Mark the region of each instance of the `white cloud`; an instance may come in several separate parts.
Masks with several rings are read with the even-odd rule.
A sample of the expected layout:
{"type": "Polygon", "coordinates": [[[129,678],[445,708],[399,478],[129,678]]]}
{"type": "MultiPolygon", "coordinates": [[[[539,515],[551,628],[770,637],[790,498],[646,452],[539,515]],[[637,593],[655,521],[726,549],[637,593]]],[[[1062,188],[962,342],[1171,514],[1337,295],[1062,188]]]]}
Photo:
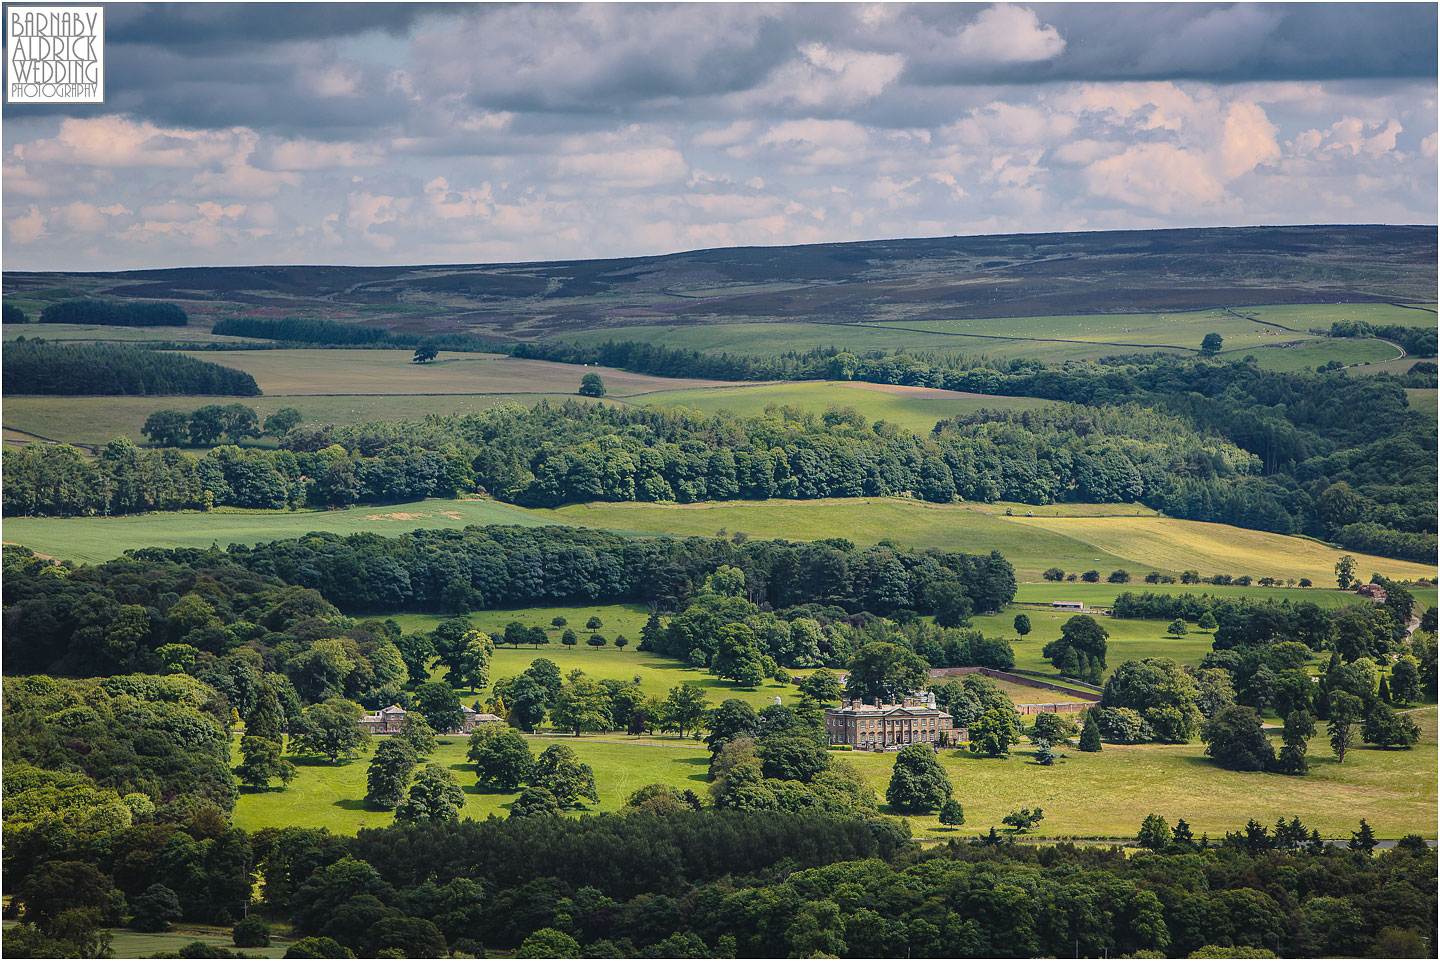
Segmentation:
{"type": "Polygon", "coordinates": [[[958,32],[953,47],[955,53],[964,58],[984,63],[1025,63],[1052,60],[1065,50],[1066,42],[1054,27],[1040,24],[1037,15],[1028,8],[1006,4],[1000,4],[988,8],[958,32]]]}
{"type": "Polygon", "coordinates": [[[582,153],[556,158],[555,165],[560,176],[579,180],[586,184],[605,187],[643,188],[686,179],[690,168],[679,151],[667,146],[639,149],[582,153]]]}
{"type": "Polygon", "coordinates": [[[829,47],[822,43],[814,42],[801,45],[798,49],[799,56],[778,68],[761,87],[737,98],[737,106],[764,103],[797,107],[801,109],[854,107],[874,99],[899,77],[905,66],[905,56],[898,54],[884,54],[829,47]]]}

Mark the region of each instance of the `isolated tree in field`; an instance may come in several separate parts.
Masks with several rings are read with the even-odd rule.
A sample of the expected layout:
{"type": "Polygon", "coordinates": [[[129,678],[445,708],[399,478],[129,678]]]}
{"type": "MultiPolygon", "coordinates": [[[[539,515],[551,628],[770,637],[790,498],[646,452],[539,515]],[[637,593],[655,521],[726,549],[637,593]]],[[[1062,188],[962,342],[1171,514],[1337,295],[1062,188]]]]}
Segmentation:
{"type": "Polygon", "coordinates": [[[1181,618],[1175,618],[1167,628],[1167,634],[1174,636],[1183,636],[1188,633],[1188,628],[1186,622],[1181,618]]]}
{"type": "Polygon", "coordinates": [[[561,807],[553,793],[542,787],[532,786],[526,788],[512,804],[509,816],[513,818],[520,818],[550,816],[557,816],[561,814],[561,807]]]}
{"type": "Polygon", "coordinates": [[[923,813],[940,807],[953,795],[953,787],[938,760],[934,749],[925,744],[909,744],[898,752],[886,794],[887,803],[894,809],[903,813],[923,813]]]}
{"type": "Polygon", "coordinates": [[[991,757],[1001,757],[1007,755],[1010,749],[1019,739],[1019,732],[1015,722],[1013,710],[997,708],[988,711],[969,726],[969,738],[970,750],[975,753],[982,753],[991,757]]]}
{"type": "Polygon", "coordinates": [[[613,643],[617,649],[623,649],[630,643],[628,638],[623,634],[619,634],[614,638],[613,643]]]}
{"type": "Polygon", "coordinates": [[[323,702],[311,705],[304,710],[301,730],[293,735],[297,750],[322,755],[333,762],[342,757],[354,757],[370,738],[369,733],[359,728],[358,723],[364,712],[359,704],[340,698],[330,698],[323,702]]]}
{"type": "Polygon", "coordinates": [[[1101,574],[1096,570],[1085,571],[1081,576],[1081,580],[1088,583],[1098,583],[1101,574]]]}
{"type": "Polygon", "coordinates": [[[1407,716],[1398,713],[1387,704],[1376,702],[1367,710],[1361,732],[1362,741],[1384,748],[1396,747],[1407,749],[1419,741],[1419,729],[1407,716]]]}
{"type": "Polygon", "coordinates": [[[414,750],[407,741],[392,736],[381,742],[372,758],[367,771],[367,792],[365,798],[366,803],[374,807],[386,810],[393,809],[403,799],[412,774],[417,764],[417,757],[414,750]]]}
{"type": "Polygon", "coordinates": [[[1131,580],[1131,576],[1127,570],[1120,569],[1112,572],[1107,578],[1108,583],[1118,583],[1120,584],[1127,583],[1131,580]]]}
{"type": "Polygon", "coordinates": [[[1013,622],[1013,626],[1017,634],[1022,637],[1027,635],[1031,632],[1032,626],[1027,614],[1021,613],[1016,615],[1013,622]]]}
{"type": "Polygon", "coordinates": [[[284,786],[296,777],[296,767],[284,758],[280,739],[247,736],[242,738],[240,747],[242,762],[235,770],[236,777],[244,784],[256,789],[266,788],[271,780],[279,780],[284,786]]]}
{"type": "Polygon", "coordinates": [[[846,667],[849,672],[845,692],[849,697],[866,700],[877,698],[891,703],[924,687],[928,677],[928,664],[911,650],[888,642],[871,642],[859,648],[846,667]]]}
{"type": "Polygon", "coordinates": [[[1047,581],[1056,582],[1063,581],[1065,577],[1065,572],[1061,569],[1057,567],[1052,567],[1042,572],[1042,577],[1047,581]]]}
{"type": "Polygon", "coordinates": [[[271,932],[270,928],[259,915],[249,915],[235,923],[232,933],[233,944],[238,947],[268,947],[271,942],[271,932]]]}
{"type": "Polygon", "coordinates": [[[607,646],[607,640],[604,636],[597,633],[592,633],[587,639],[587,645],[596,648],[607,646]]]}
{"type": "Polygon", "coordinates": [[[963,808],[960,802],[952,797],[944,802],[941,808],[938,819],[940,823],[949,826],[959,826],[965,823],[963,808]]]}
{"type": "Polygon", "coordinates": [[[1358,697],[1343,691],[1334,691],[1329,694],[1329,708],[1330,718],[1327,730],[1329,735],[1332,751],[1340,763],[1344,763],[1344,757],[1354,743],[1357,734],[1356,725],[1361,720],[1364,709],[1363,701],[1358,697]]]}
{"type": "Polygon", "coordinates": [[[1309,713],[1303,710],[1295,710],[1286,715],[1282,737],[1283,746],[1277,757],[1275,769],[1281,773],[1292,775],[1304,775],[1308,770],[1307,752],[1309,739],[1313,737],[1316,731],[1316,723],[1309,713]]]}
{"type": "Polygon", "coordinates": [[[423,364],[432,361],[437,357],[439,352],[436,347],[428,343],[424,343],[415,350],[412,363],[423,364]]]}
{"type": "Polygon", "coordinates": [[[681,737],[698,726],[709,709],[710,703],[701,687],[691,682],[687,682],[671,688],[665,700],[663,709],[666,717],[678,730],[681,737]]]}
{"type": "Polygon", "coordinates": [[[1160,815],[1152,813],[1146,816],[1137,835],[1137,842],[1141,847],[1154,851],[1163,850],[1170,842],[1172,838],[1172,831],[1166,820],[1160,815]]]}
{"type": "Polygon", "coordinates": [[[581,673],[576,676],[555,695],[550,708],[551,720],[557,727],[568,730],[577,737],[582,731],[597,731],[607,729],[611,723],[608,693],[599,683],[581,673]]]}
{"type": "Polygon", "coordinates": [[[1062,718],[1059,714],[1045,712],[1035,715],[1032,733],[1033,737],[1042,739],[1052,744],[1059,742],[1065,742],[1074,731],[1074,725],[1072,721],[1062,718]]]}
{"type": "Polygon", "coordinates": [[[799,682],[798,688],[801,693],[820,703],[836,702],[841,698],[843,691],[835,674],[827,668],[822,667],[816,669],[808,676],[799,682]]]}
{"type": "Polygon", "coordinates": [[[587,630],[597,630],[603,626],[603,620],[597,615],[592,615],[587,621],[585,626],[587,630]]]}
{"type": "Polygon", "coordinates": [[[1400,657],[1392,667],[1389,685],[1392,699],[1396,703],[1404,705],[1416,701],[1420,693],[1420,676],[1418,664],[1415,658],[1407,654],[1400,657]]]}
{"type": "Polygon", "coordinates": [[[438,747],[436,732],[422,713],[412,710],[402,719],[399,732],[396,736],[409,744],[419,758],[429,757],[438,747]]]}
{"type": "Polygon", "coordinates": [[[1013,811],[1002,818],[1002,823],[1006,824],[1011,832],[1017,834],[1026,833],[1044,818],[1043,810],[1038,807],[1032,810],[1027,807],[1017,811],[1013,811]]]}
{"type": "Polygon", "coordinates": [[[1106,667],[1106,641],[1109,635],[1090,615],[1077,615],[1070,618],[1062,627],[1061,637],[1045,645],[1041,653],[1062,673],[1095,683],[1100,681],[1106,667]]]}
{"type": "Polygon", "coordinates": [[[606,394],[606,388],[600,375],[596,373],[588,373],[583,376],[578,392],[581,396],[597,398],[602,397],[606,394]]]}
{"type": "Polygon", "coordinates": [[[147,418],[141,430],[153,444],[169,447],[183,446],[189,434],[189,418],[183,411],[168,409],[153,412],[147,418]]]}
{"type": "Polygon", "coordinates": [[[415,779],[406,798],[396,808],[396,821],[402,823],[440,823],[457,821],[459,813],[465,802],[465,794],[452,773],[437,763],[429,763],[415,779]]]}
{"type": "Polygon", "coordinates": [[[1275,764],[1274,749],[1263,730],[1259,715],[1251,708],[1239,705],[1230,705],[1205,722],[1200,734],[1206,745],[1205,753],[1224,768],[1241,771],[1263,771],[1275,764]]]}
{"type": "Polygon", "coordinates": [[[1100,731],[1097,719],[1092,712],[1087,712],[1078,743],[1079,750],[1092,753],[1102,751],[1102,745],[1100,731]]]}
{"type": "Polygon", "coordinates": [[[450,685],[439,681],[430,681],[419,686],[415,693],[415,705],[436,731],[443,733],[459,730],[463,724],[464,714],[459,696],[450,685]]]}
{"type": "Polygon", "coordinates": [[[562,633],[561,640],[562,645],[566,646],[573,647],[578,645],[578,636],[574,630],[568,628],[562,633]]]}
{"type": "Polygon", "coordinates": [[[287,433],[302,421],[302,414],[296,407],[283,407],[268,415],[264,422],[264,433],[272,436],[281,437],[287,433]]]}
{"type": "Polygon", "coordinates": [[[1220,351],[1223,345],[1223,337],[1217,333],[1212,332],[1206,334],[1201,341],[1200,352],[1203,356],[1212,356],[1220,351]]]}
{"type": "Polygon", "coordinates": [[[1213,632],[1218,628],[1218,624],[1212,612],[1206,610],[1200,617],[1197,622],[1197,628],[1202,631],[1213,632]]]}
{"type": "Polygon", "coordinates": [[[558,744],[547,748],[536,761],[532,775],[532,784],[549,790],[562,807],[576,806],[583,798],[599,803],[592,768],[580,762],[573,749],[566,745],[558,744]]]}
{"type": "Polygon", "coordinates": [[[1347,590],[1356,583],[1355,574],[1356,562],[1353,556],[1346,554],[1339,559],[1335,566],[1336,581],[1340,590],[1347,590]]]}
{"type": "Polygon", "coordinates": [[[530,778],[534,761],[528,742],[517,732],[506,726],[493,723],[479,726],[469,738],[467,758],[476,764],[480,784],[502,791],[512,791],[530,778]]]}

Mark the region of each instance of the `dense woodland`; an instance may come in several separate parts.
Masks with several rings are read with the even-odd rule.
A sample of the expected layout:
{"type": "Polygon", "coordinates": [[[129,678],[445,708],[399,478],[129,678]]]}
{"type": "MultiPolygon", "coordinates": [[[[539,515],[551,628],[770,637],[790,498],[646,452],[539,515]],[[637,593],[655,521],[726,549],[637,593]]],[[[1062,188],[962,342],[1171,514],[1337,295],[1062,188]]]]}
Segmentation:
{"type": "Polygon", "coordinates": [[[250,374],[175,353],[109,344],[60,344],[21,337],[6,343],[2,358],[5,395],[149,395],[198,394],[238,396],[258,396],[261,392],[250,374]]]}
{"type": "Polygon", "coordinates": [[[167,302],[131,301],[70,300],[51,304],[43,309],[39,317],[39,324],[74,324],[135,327],[188,326],[188,317],[185,311],[177,305],[167,302]]]}

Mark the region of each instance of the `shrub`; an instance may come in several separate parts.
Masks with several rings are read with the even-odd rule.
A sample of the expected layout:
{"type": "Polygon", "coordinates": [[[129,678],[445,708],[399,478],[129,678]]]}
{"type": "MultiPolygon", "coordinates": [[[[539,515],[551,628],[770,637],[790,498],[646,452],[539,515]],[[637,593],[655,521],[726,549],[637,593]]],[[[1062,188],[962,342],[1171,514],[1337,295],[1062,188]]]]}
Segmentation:
{"type": "Polygon", "coordinates": [[[232,935],[233,943],[238,947],[266,947],[270,945],[271,933],[269,926],[258,916],[250,915],[235,924],[232,935]]]}

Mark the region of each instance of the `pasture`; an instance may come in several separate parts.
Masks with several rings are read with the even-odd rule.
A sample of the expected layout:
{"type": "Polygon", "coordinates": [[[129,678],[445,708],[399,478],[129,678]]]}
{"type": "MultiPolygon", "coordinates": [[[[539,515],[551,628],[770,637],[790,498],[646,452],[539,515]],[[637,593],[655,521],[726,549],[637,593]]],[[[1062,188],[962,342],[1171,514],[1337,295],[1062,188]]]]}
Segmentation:
{"type": "Polygon", "coordinates": [[[250,372],[265,395],[388,395],[506,393],[529,394],[571,393],[577,390],[584,373],[600,373],[610,393],[622,396],[652,390],[721,385],[720,381],[652,377],[609,368],[580,366],[491,354],[441,352],[436,360],[425,364],[413,364],[413,351],[296,348],[256,351],[219,351],[185,352],[191,357],[250,372]]]}
{"type": "Polygon", "coordinates": [[[132,344],[143,343],[171,342],[200,345],[225,344],[242,344],[254,341],[248,338],[212,334],[208,326],[198,326],[194,323],[181,327],[128,327],[105,325],[68,324],[5,324],[0,334],[6,342],[23,336],[29,339],[42,338],[48,341],[67,342],[99,342],[132,344]]]}
{"type": "MultiPolygon", "coordinates": [[[[513,621],[545,628],[550,639],[546,646],[496,646],[490,669],[491,680],[521,674],[537,657],[554,661],[563,676],[578,668],[595,680],[620,680],[628,683],[640,677],[639,687],[646,696],[665,697],[672,688],[687,682],[700,686],[714,705],[733,697],[757,707],[772,703],[777,695],[788,703],[798,697],[796,687],[768,680],[756,688],[740,687],[675,659],[637,650],[641,629],[649,615],[648,607],[633,605],[565,606],[486,611],[467,615],[473,626],[499,640],[507,624],[513,621]],[[567,628],[575,631],[579,642],[573,648],[561,644],[561,637],[567,628]],[[585,642],[593,632],[602,635],[609,643],[603,647],[591,647],[585,642]],[[584,626],[591,615],[600,617],[604,626],[593,631],[584,626]],[[622,649],[612,645],[617,634],[624,634],[630,643],[622,649]],[[555,616],[565,616],[567,627],[551,626],[555,616]]],[[[398,613],[390,616],[407,632],[432,631],[446,616],[398,613]]],[[[467,704],[485,694],[457,689],[467,704]]]]}
{"type": "MultiPolygon", "coordinates": [[[[1421,743],[1409,752],[1358,748],[1341,764],[1333,760],[1323,733],[1310,744],[1311,773],[1303,777],[1224,771],[1205,758],[1203,744],[1110,746],[1095,755],[1064,748],[1065,758],[1051,768],[1033,763],[1033,748],[1022,744],[1006,759],[983,758],[957,751],[945,751],[939,757],[965,810],[966,824],[958,829],[942,828],[933,814],[908,818],[919,837],[975,836],[1000,825],[1004,815],[1023,806],[1042,807],[1046,815],[1033,834],[1038,837],[1133,838],[1146,814],[1159,812],[1172,823],[1183,816],[1198,834],[1239,830],[1250,816],[1267,824],[1296,815],[1328,837],[1347,837],[1363,815],[1382,839],[1413,833],[1435,837],[1436,709],[1432,706],[1411,714],[1423,732],[1421,743]]],[[[364,808],[366,758],[338,764],[306,761],[288,788],[242,793],[234,814],[235,825],[251,831],[270,826],[326,827],[340,835],[390,823],[394,815],[364,808]]],[[[706,796],[708,753],[703,744],[687,739],[634,739],[608,734],[579,737],[529,737],[535,754],[551,743],[567,743],[594,771],[600,802],[590,810],[616,811],[633,790],[655,781],[706,796]]],[[[465,758],[465,739],[446,738],[434,759],[451,770],[467,792],[463,817],[504,816],[518,793],[483,793],[476,784],[472,765],[465,758]]],[[[853,766],[882,801],[896,755],[841,751],[833,757],[853,766]]]]}
{"type": "MultiPolygon", "coordinates": [[[[322,759],[298,758],[299,775],[285,790],[243,791],[231,818],[236,827],[251,831],[271,826],[324,827],[338,834],[353,835],[359,828],[384,826],[393,822],[393,812],[368,809],[363,802],[369,752],[355,760],[333,764],[322,759]]],[[[671,738],[667,743],[614,734],[579,737],[543,735],[526,736],[536,756],[552,743],[564,743],[575,750],[581,761],[594,767],[599,804],[587,804],[590,811],[615,811],[638,788],[655,781],[693,790],[703,797],[708,778],[708,752],[701,742],[671,738]]],[[[473,763],[466,760],[467,738],[445,737],[431,760],[451,770],[467,793],[462,817],[481,819],[491,815],[504,817],[518,794],[483,791],[477,786],[473,763]]]]}
{"type": "Polygon", "coordinates": [[[1157,313],[1111,313],[936,319],[879,319],[873,322],[748,322],[616,327],[566,333],[564,339],[585,343],[602,343],[608,340],[635,340],[700,351],[763,355],[828,347],[857,351],[945,351],[1002,358],[1030,358],[1050,362],[1096,359],[1107,355],[1161,351],[1194,355],[1207,332],[1221,334],[1226,354],[1253,353],[1261,367],[1278,370],[1310,369],[1334,359],[1346,364],[1376,363],[1395,357],[1395,349],[1376,340],[1320,338],[1308,331],[1312,327],[1328,328],[1334,320],[1358,319],[1381,323],[1434,323],[1434,315],[1385,304],[1342,304],[1194,310],[1157,313]]]}
{"type": "MultiPolygon", "coordinates": [[[[566,524],[628,533],[685,536],[733,535],[798,540],[845,537],[864,547],[886,539],[902,546],[978,552],[1000,551],[1015,566],[1020,581],[1039,581],[1041,572],[1054,565],[1068,571],[1127,569],[1131,572],[1198,570],[1202,576],[1217,574],[1310,578],[1317,584],[1329,583],[1341,552],[1314,541],[1208,523],[1147,516],[1007,516],[966,504],[939,505],[898,498],[743,501],[681,505],[631,502],[578,504],[551,510],[520,508],[484,499],[440,500],[332,511],[261,511],[225,510],[101,518],[8,518],[4,538],[51,556],[91,562],[112,558],[126,549],[145,546],[182,547],[256,543],[320,530],[345,534],[367,531],[390,536],[414,529],[463,527],[472,524],[566,524]]],[[[1401,579],[1434,578],[1434,567],[1356,553],[1357,571],[1401,579]]]]}
{"type": "MultiPolygon", "coordinates": [[[[909,818],[917,835],[926,837],[973,836],[1002,826],[1003,815],[1025,806],[1043,808],[1046,817],[1033,833],[1039,837],[1133,838],[1147,813],[1160,813],[1172,824],[1183,816],[1197,836],[1206,831],[1216,840],[1226,830],[1239,830],[1251,816],[1268,825],[1296,816],[1326,837],[1347,838],[1364,816],[1382,839],[1413,833],[1435,838],[1436,779],[1436,710],[1432,705],[1410,715],[1423,731],[1420,744],[1406,752],[1363,747],[1348,753],[1344,764],[1335,761],[1323,732],[1309,743],[1310,774],[1302,777],[1220,770],[1204,754],[1204,745],[1106,745],[1095,755],[1065,748],[1066,758],[1049,768],[1033,763],[1034,750],[1026,743],[1005,759],[990,759],[954,751],[942,752],[941,761],[965,810],[966,824],[958,829],[943,828],[934,815],[909,818]]],[[[882,800],[896,755],[851,752],[844,754],[882,800]]],[[[1279,748],[1278,731],[1271,736],[1279,748]]]]}
{"type": "Polygon", "coordinates": [[[1053,403],[1037,398],[999,396],[921,387],[910,387],[829,381],[686,390],[663,391],[632,398],[637,402],[654,407],[686,407],[710,415],[725,409],[745,417],[761,415],[768,405],[800,407],[819,414],[831,407],[854,407],[868,422],[887,421],[920,433],[928,433],[939,420],[984,409],[1033,409],[1053,403]]]}

